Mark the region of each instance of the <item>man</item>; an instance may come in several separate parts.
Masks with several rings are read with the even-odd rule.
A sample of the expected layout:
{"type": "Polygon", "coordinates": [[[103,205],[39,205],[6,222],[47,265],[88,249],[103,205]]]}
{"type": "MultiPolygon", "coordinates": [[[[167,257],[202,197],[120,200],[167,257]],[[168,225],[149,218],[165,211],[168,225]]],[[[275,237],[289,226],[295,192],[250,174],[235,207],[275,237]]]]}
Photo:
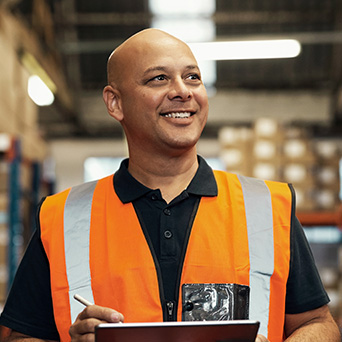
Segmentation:
{"type": "Polygon", "coordinates": [[[208,100],[197,63],[188,46],[181,41],[159,30],[149,29],[134,35],[114,51],[108,62],[108,85],[104,88],[103,95],[109,114],[121,123],[126,135],[129,149],[129,160],[124,161],[114,176],[70,189],[44,200],[39,211],[39,230],[32,239],[19,270],[0,322],[13,330],[8,340],[19,340],[30,337],[34,340],[69,340],[69,333],[73,341],[94,341],[94,327],[101,322],[121,322],[179,320],[182,316],[182,285],[194,283],[200,286],[206,283],[235,283],[249,285],[251,289],[251,318],[261,320],[259,341],[282,341],[284,336],[290,341],[339,341],[339,333],[327,306],[328,298],[322,286],[301,228],[294,215],[291,187],[275,182],[264,182],[221,172],[213,173],[203,159],[196,155],[196,144],[206,123],[208,112],[208,100]],[[85,308],[77,306],[72,297],[77,292],[95,304],[85,308]],[[45,275],[51,273],[51,281],[45,275]]]}

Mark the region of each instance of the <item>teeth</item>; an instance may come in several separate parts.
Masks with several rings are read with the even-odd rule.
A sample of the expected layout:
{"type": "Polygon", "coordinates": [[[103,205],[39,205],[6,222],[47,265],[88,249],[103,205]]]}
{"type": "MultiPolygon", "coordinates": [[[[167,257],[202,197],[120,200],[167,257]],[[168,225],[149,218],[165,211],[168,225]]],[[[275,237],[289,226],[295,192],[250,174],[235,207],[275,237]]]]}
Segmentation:
{"type": "Polygon", "coordinates": [[[192,115],[191,114],[190,112],[177,112],[175,113],[169,113],[164,115],[165,117],[172,118],[188,118],[192,115]]]}

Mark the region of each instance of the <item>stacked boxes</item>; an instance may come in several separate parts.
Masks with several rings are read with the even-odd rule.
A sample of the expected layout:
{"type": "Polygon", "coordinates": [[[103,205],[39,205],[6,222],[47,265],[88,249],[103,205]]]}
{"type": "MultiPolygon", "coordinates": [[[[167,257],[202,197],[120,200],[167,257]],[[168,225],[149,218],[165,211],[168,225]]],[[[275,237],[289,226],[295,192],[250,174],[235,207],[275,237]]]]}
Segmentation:
{"type": "Polygon", "coordinates": [[[251,166],[249,158],[245,158],[248,154],[252,147],[252,141],[253,133],[251,129],[247,127],[226,127],[221,129],[219,133],[219,140],[222,147],[220,157],[223,163],[229,171],[238,174],[249,175],[251,171],[251,166]]]}
{"type": "Polygon", "coordinates": [[[316,161],[310,145],[310,141],[306,130],[295,128],[289,128],[284,131],[285,137],[283,147],[281,153],[282,163],[282,175],[281,180],[292,184],[296,193],[296,205],[297,209],[306,211],[311,210],[315,210],[315,202],[314,198],[315,190],[315,181],[313,173],[316,161]]]}
{"type": "Polygon", "coordinates": [[[221,146],[221,158],[228,171],[262,179],[282,181],[293,184],[296,194],[296,206],[298,211],[335,210],[340,201],[339,196],[340,187],[339,170],[339,161],[342,157],[342,152],[337,141],[312,140],[309,130],[302,128],[280,126],[276,120],[269,118],[261,118],[256,120],[253,127],[223,127],[218,135],[221,146]]]}
{"type": "Polygon", "coordinates": [[[313,149],[315,153],[318,165],[315,169],[315,175],[317,182],[315,197],[318,209],[324,210],[333,208],[339,200],[340,181],[339,176],[339,160],[342,159],[342,152],[334,141],[329,140],[313,141],[313,149]]]}
{"type": "Polygon", "coordinates": [[[283,139],[281,131],[277,122],[274,120],[266,118],[257,119],[254,125],[253,132],[252,163],[253,163],[251,176],[262,179],[275,180],[279,179],[280,175],[280,164],[279,153],[283,139]]]}

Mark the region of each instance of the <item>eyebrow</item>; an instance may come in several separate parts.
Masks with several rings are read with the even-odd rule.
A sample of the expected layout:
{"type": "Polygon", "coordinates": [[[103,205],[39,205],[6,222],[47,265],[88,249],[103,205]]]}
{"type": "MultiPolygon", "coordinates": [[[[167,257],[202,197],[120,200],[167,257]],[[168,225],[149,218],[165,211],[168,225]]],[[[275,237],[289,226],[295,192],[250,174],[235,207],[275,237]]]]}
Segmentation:
{"type": "MultiPolygon", "coordinates": [[[[144,75],[146,75],[150,73],[150,72],[159,71],[164,71],[164,72],[168,70],[168,67],[160,66],[154,66],[156,67],[151,67],[145,70],[143,74],[144,75]]],[[[190,65],[186,66],[185,70],[190,70],[195,69],[199,71],[199,67],[195,64],[194,65],[190,65]]]]}

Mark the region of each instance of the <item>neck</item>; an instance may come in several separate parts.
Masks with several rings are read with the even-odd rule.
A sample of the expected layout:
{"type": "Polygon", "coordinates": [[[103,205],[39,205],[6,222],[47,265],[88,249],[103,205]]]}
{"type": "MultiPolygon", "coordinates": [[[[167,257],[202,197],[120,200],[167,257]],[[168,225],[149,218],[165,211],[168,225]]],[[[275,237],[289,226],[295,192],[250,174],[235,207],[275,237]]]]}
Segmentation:
{"type": "Polygon", "coordinates": [[[196,173],[198,167],[198,163],[196,149],[190,151],[173,157],[167,156],[150,157],[146,160],[141,156],[130,155],[128,170],[134,178],[138,180],[139,182],[152,189],[158,189],[160,190],[164,200],[169,203],[187,187],[196,173]]]}

